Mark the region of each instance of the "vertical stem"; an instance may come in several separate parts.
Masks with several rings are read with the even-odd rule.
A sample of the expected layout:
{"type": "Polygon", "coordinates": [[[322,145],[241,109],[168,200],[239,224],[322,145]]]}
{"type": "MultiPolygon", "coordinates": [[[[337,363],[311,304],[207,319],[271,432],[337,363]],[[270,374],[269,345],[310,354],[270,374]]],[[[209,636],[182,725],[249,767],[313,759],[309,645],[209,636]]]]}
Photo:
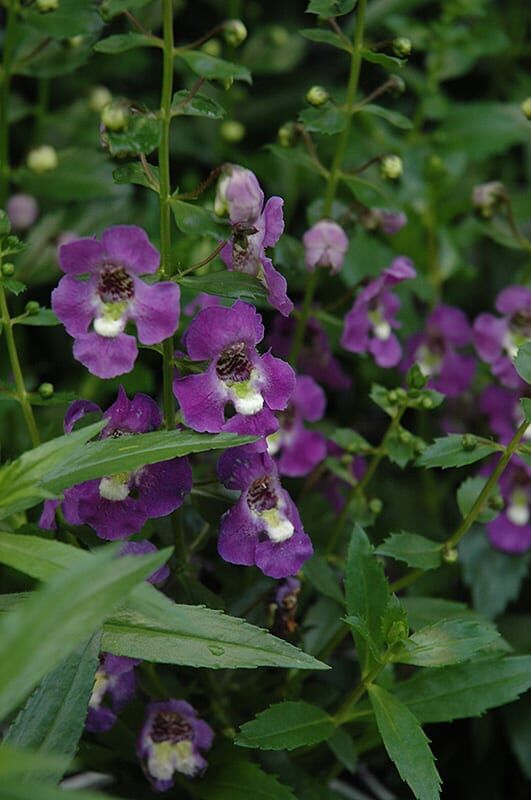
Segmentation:
{"type": "MultiPolygon", "coordinates": [[[[171,106],[173,87],[173,51],[174,47],[173,28],[173,0],[162,0],[163,32],[163,69],[160,113],[162,122],[161,139],[158,154],[160,189],[159,193],[160,219],[161,273],[163,277],[172,277],[171,258],[171,219],[170,144],[171,106]]],[[[163,341],[163,401],[165,424],[168,429],[173,429],[175,425],[175,408],[172,385],[173,377],[173,338],[171,337],[163,341]]]]}
{"type": "Polygon", "coordinates": [[[16,347],[5,291],[0,283],[0,309],[11,367],[15,383],[18,398],[24,417],[33,447],[37,447],[40,443],[40,438],[33,411],[26,392],[22,371],[16,347]]]}
{"type": "MultiPolygon", "coordinates": [[[[323,217],[326,218],[330,216],[337,189],[342,164],[348,142],[351,127],[352,113],[358,86],[362,57],[364,25],[365,20],[366,0],[359,0],[353,43],[350,72],[345,105],[346,109],[346,125],[339,135],[327,182],[323,207],[323,217]]],[[[298,320],[290,356],[290,364],[295,365],[297,361],[304,338],[306,327],[317,285],[317,269],[310,276],[307,283],[303,307],[298,320]]]]}
{"type": "Polygon", "coordinates": [[[9,185],[9,136],[8,107],[10,83],[10,69],[13,52],[16,21],[15,11],[13,2],[9,2],[6,11],[7,16],[4,39],[4,47],[2,63],[0,70],[0,207],[4,207],[7,200],[9,185]]]}

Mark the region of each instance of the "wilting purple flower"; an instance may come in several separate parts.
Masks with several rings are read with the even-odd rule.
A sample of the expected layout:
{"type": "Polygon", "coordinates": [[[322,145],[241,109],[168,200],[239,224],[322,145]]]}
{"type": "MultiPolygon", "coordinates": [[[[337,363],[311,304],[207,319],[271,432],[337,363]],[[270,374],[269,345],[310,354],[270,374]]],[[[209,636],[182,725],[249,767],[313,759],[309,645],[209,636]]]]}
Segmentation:
{"type": "Polygon", "coordinates": [[[270,435],[267,440],[267,447],[270,455],[279,455],[277,463],[279,473],[293,477],[305,476],[326,457],[326,438],[319,432],[305,430],[304,421],[314,422],[322,418],[326,404],[326,397],[324,391],[310,376],[297,376],[295,389],[286,410],[277,414],[280,426],[278,431],[270,435]]]}
{"type": "Polygon", "coordinates": [[[318,267],[330,267],[332,274],[337,274],[342,268],[349,242],[344,230],[336,223],[327,219],[322,219],[305,232],[303,238],[306,266],[312,272],[318,267]]]}
{"type": "Polygon", "coordinates": [[[474,322],[474,340],[477,351],[481,359],[491,365],[491,371],[503,384],[511,388],[517,388],[523,385],[514,367],[513,361],[520,346],[531,339],[531,289],[523,286],[509,286],[498,294],[495,304],[496,310],[504,316],[498,317],[488,313],[481,313],[474,322]]]}
{"type": "Polygon", "coordinates": [[[416,273],[410,260],[404,257],[399,257],[394,260],[389,268],[385,269],[380,277],[370,282],[358,295],[351,310],[346,316],[341,343],[346,350],[356,353],[370,352],[379,366],[386,368],[395,366],[401,358],[401,345],[392,330],[401,326],[395,316],[400,307],[400,300],[388,289],[400,282],[415,277],[416,273]]]}
{"type": "Polygon", "coordinates": [[[228,215],[232,224],[246,222],[253,223],[261,214],[264,201],[264,194],[256,177],[251,170],[232,164],[228,164],[224,168],[217,187],[214,210],[220,216],[228,215]]]}
{"type": "MultiPolygon", "coordinates": [[[[147,540],[141,540],[137,541],[127,541],[120,547],[119,555],[123,556],[128,555],[142,555],[157,552],[157,547],[147,540]]],[[[168,565],[163,565],[153,572],[146,580],[155,585],[159,585],[165,582],[170,575],[170,571],[168,565]]]]}
{"type": "Polygon", "coordinates": [[[172,699],[164,702],[150,703],[147,707],[147,715],[137,741],[137,754],[142,763],[145,772],[156,791],[166,791],[174,785],[173,777],[176,771],[188,777],[192,778],[202,773],[207,768],[207,762],[201,752],[211,749],[214,736],[212,728],[205,722],[197,717],[195,709],[185,701],[172,699]]]}
{"type": "Polygon", "coordinates": [[[276,466],[272,458],[266,453],[257,453],[247,446],[227,450],[219,459],[218,474],[221,481],[227,488],[242,491],[239,500],[221,519],[218,552],[225,561],[248,566],[255,565],[265,574],[274,578],[284,578],[295,574],[313,552],[311,541],[304,531],[296,506],[280,483],[276,466]]]}
{"type": "Polygon", "coordinates": [[[508,553],[521,553],[531,548],[531,468],[519,459],[513,459],[500,478],[499,484],[502,496],[505,502],[505,507],[502,513],[486,525],[488,536],[493,546],[508,553]]]}
{"type": "Polygon", "coordinates": [[[270,627],[271,632],[276,636],[286,639],[290,638],[297,630],[297,623],[296,618],[298,599],[301,587],[300,581],[297,578],[289,577],[279,583],[272,602],[270,605],[270,612],[273,618],[270,627]]]}
{"type": "Polygon", "coordinates": [[[472,341],[472,330],[464,314],[460,309],[439,304],[427,318],[425,331],[410,338],[406,347],[406,356],[402,365],[405,371],[416,362],[420,367],[425,376],[429,377],[429,386],[449,396],[457,396],[468,390],[473,379],[475,370],[475,361],[473,357],[460,354],[456,348],[465,346],[472,341]]]}
{"type": "Polygon", "coordinates": [[[92,693],[88,707],[88,712],[85,724],[86,730],[93,733],[102,733],[111,729],[115,723],[119,712],[129,703],[135,693],[136,682],[133,668],[139,664],[140,660],[109,654],[101,654],[100,659],[100,665],[96,673],[92,693]],[[108,705],[103,702],[108,701],[108,705]]]}
{"type": "Polygon", "coordinates": [[[52,308],[74,340],[74,357],[82,363],[94,374],[102,378],[110,378],[129,372],[133,367],[138,351],[135,338],[124,332],[128,320],[134,320],[140,342],[147,345],[156,344],[171,336],[178,326],[180,290],[176,284],[169,282],[148,284],[139,279],[140,275],[156,273],[161,258],[141,227],[122,225],[109,228],[104,232],[100,241],[94,238],[82,238],[59,247],[59,264],[66,274],[52,294],[52,308]]]}
{"type": "Polygon", "coordinates": [[[6,210],[12,226],[15,231],[23,231],[31,227],[38,217],[39,209],[36,199],[30,195],[22,193],[18,193],[11,196],[7,202],[6,210]]]}
{"type": "Polygon", "coordinates": [[[397,212],[379,208],[370,208],[362,216],[361,222],[367,230],[380,230],[384,233],[389,236],[396,234],[407,224],[407,216],[402,212],[397,212]]]}
{"type": "MultiPolygon", "coordinates": [[[[92,526],[100,538],[112,540],[125,538],[139,532],[149,519],[168,515],[182,504],[185,495],[192,489],[192,473],[186,458],[175,458],[110,476],[84,482],[65,491],[62,507],[66,520],[73,525],[87,524],[92,526]]],[[[99,438],[124,437],[159,429],[162,420],[161,414],[156,403],[146,395],[139,393],[130,401],[121,386],[116,401],[103,415],[107,423],[99,438]]],[[[101,410],[96,404],[85,401],[76,401],[70,406],[65,419],[65,432],[69,432],[75,422],[88,412],[101,410]]],[[[45,528],[54,527],[53,514],[58,501],[47,501],[39,524],[45,528]]]]}
{"type": "Polygon", "coordinates": [[[190,324],[183,339],[191,360],[210,362],[204,373],[178,378],[174,381],[174,392],[180,404],[186,424],[195,430],[212,432],[227,431],[243,434],[267,435],[278,429],[278,422],[272,412],[285,409],[295,386],[295,376],[291,366],[267,353],[259,356],[255,345],[262,340],[264,333],[261,317],[251,305],[238,300],[232,307],[211,307],[203,309],[190,324]],[[225,408],[230,402],[236,414],[225,421],[225,408]]]}
{"type": "MultiPolygon", "coordinates": [[[[303,373],[310,375],[318,382],[336,390],[349,389],[352,383],[351,379],[344,374],[339,363],[333,355],[328,336],[323,328],[315,318],[309,317],[307,325],[305,338],[296,364],[303,373]]],[[[275,354],[288,359],[296,326],[295,320],[278,317],[274,319],[271,332],[268,338],[268,342],[275,354]]]]}

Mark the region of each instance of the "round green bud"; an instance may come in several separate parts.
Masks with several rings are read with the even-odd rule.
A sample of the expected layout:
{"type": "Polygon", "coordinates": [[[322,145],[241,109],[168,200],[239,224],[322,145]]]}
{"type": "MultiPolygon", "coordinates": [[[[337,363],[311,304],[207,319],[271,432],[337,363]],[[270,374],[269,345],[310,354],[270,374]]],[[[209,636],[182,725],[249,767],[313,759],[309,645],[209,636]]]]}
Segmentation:
{"type": "Polygon", "coordinates": [[[382,501],[378,498],[372,498],[369,502],[368,506],[369,510],[372,514],[377,515],[382,512],[383,505],[382,501]]]}
{"type": "Polygon", "coordinates": [[[405,390],[401,387],[396,388],[395,390],[398,401],[403,402],[407,399],[407,394],[405,390]]]}
{"type": "Polygon", "coordinates": [[[238,143],[245,137],[246,130],[242,123],[236,120],[225,120],[220,127],[220,133],[223,139],[230,143],[238,143]]]}
{"type": "Polygon", "coordinates": [[[318,107],[326,103],[329,98],[329,93],[323,86],[315,85],[310,88],[306,94],[306,100],[309,104],[313,106],[318,107]]]}
{"type": "Polygon", "coordinates": [[[122,105],[106,105],[101,112],[101,122],[106,129],[112,131],[117,132],[123,130],[127,127],[129,115],[126,108],[122,105]]]}
{"type": "Polygon", "coordinates": [[[68,44],[72,49],[76,49],[82,45],[84,38],[82,35],[77,35],[67,39],[68,44]]]}
{"type": "Polygon", "coordinates": [[[226,43],[233,47],[237,47],[243,43],[247,37],[247,28],[241,20],[230,20],[225,23],[223,30],[223,33],[226,43]]]}
{"type": "Polygon", "coordinates": [[[423,440],[418,438],[415,442],[415,451],[417,454],[421,454],[423,452],[427,449],[427,444],[423,440]]]}
{"type": "Polygon", "coordinates": [[[504,507],[504,500],[500,494],[496,494],[491,497],[488,502],[488,507],[495,511],[502,511],[504,507]]]}
{"type": "Polygon", "coordinates": [[[525,117],[529,120],[531,120],[531,97],[528,97],[522,102],[520,107],[525,117]]]}
{"type": "Polygon", "coordinates": [[[43,145],[33,149],[27,154],[26,163],[29,169],[33,172],[39,174],[55,170],[58,165],[58,157],[55,148],[49,145],[43,145]]]}
{"type": "Polygon", "coordinates": [[[409,370],[406,377],[406,381],[408,386],[412,389],[420,389],[424,388],[427,382],[427,378],[422,371],[418,364],[413,364],[409,370]]]}
{"type": "Polygon", "coordinates": [[[442,558],[445,563],[452,564],[458,562],[458,552],[456,548],[444,548],[442,551],[442,558]]]}
{"type": "Polygon", "coordinates": [[[464,451],[472,451],[476,448],[478,444],[477,439],[474,435],[470,434],[464,434],[461,439],[461,445],[464,451]]]}
{"type": "Polygon", "coordinates": [[[59,5],[59,0],[36,0],[36,8],[42,13],[46,13],[58,9],[59,5]]]}
{"type": "Polygon", "coordinates": [[[295,142],[295,123],[289,122],[281,126],[278,131],[277,135],[279,144],[281,147],[288,148],[293,146],[295,142]]]}
{"type": "Polygon", "coordinates": [[[283,47],[287,45],[290,38],[289,33],[286,28],[277,25],[270,28],[269,32],[269,36],[272,43],[278,47],[283,47]]]}
{"type": "Polygon", "coordinates": [[[40,307],[39,303],[36,301],[28,301],[25,306],[25,311],[28,315],[33,316],[39,313],[40,307]]]}
{"type": "Polygon", "coordinates": [[[54,388],[53,384],[48,382],[43,382],[38,388],[38,393],[42,399],[48,399],[52,397],[54,393],[54,388]]]}
{"type": "Polygon", "coordinates": [[[112,101],[112,95],[108,88],[104,86],[97,86],[92,89],[89,98],[89,108],[95,112],[101,114],[106,106],[110,105],[112,101]]]}
{"type": "Polygon", "coordinates": [[[380,165],[380,171],[383,178],[390,180],[396,180],[402,176],[403,172],[403,163],[401,158],[397,155],[388,155],[383,158],[380,165]]]}
{"type": "Polygon", "coordinates": [[[215,38],[210,39],[201,46],[201,50],[207,54],[213,57],[218,57],[221,55],[222,49],[220,41],[215,38]]]}
{"type": "Polygon", "coordinates": [[[406,444],[410,442],[411,442],[412,436],[410,432],[406,430],[401,430],[399,434],[399,439],[401,443],[406,444]]]}
{"type": "Polygon", "coordinates": [[[412,48],[412,44],[410,40],[406,37],[399,37],[394,39],[392,45],[394,54],[398,57],[403,58],[409,56],[411,52],[412,48]]]}
{"type": "Polygon", "coordinates": [[[7,262],[2,264],[1,269],[1,273],[3,277],[9,278],[13,276],[15,272],[15,266],[12,262],[7,262]]]}
{"type": "Polygon", "coordinates": [[[427,396],[422,398],[421,403],[422,408],[423,408],[427,410],[431,409],[433,406],[433,401],[431,397],[427,396]]]}

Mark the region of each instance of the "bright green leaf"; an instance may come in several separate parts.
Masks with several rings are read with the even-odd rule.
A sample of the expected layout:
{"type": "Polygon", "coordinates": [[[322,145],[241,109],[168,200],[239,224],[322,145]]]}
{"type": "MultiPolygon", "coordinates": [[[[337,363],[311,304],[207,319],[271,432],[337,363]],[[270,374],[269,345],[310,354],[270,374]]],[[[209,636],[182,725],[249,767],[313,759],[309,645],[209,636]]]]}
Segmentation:
{"type": "Polygon", "coordinates": [[[531,384],[531,342],[527,342],[521,346],[518,351],[514,362],[516,370],[520,376],[527,384],[531,384]]]}
{"type": "Polygon", "coordinates": [[[111,155],[120,157],[144,154],[149,154],[159,146],[161,131],[161,121],[152,114],[139,114],[131,117],[125,130],[116,132],[107,131],[105,135],[108,142],[111,155]]]}
{"type": "Polygon", "coordinates": [[[280,783],[276,777],[263,771],[257,764],[237,761],[226,765],[217,771],[209,770],[206,777],[198,783],[198,792],[202,800],[248,800],[253,797],[257,800],[297,800],[289,787],[280,783]]]}
{"type": "Polygon", "coordinates": [[[245,273],[223,271],[201,276],[188,275],[178,279],[179,285],[199,293],[203,292],[229,298],[246,300],[254,303],[266,301],[267,293],[265,287],[258,279],[245,273]]]}
{"type": "Polygon", "coordinates": [[[419,630],[408,639],[402,642],[400,648],[393,651],[393,660],[398,662],[427,667],[438,667],[469,660],[481,651],[499,649],[502,642],[500,635],[494,626],[490,622],[466,619],[451,619],[440,621],[419,630]]]}
{"type": "Polygon", "coordinates": [[[189,99],[191,93],[186,90],[180,90],[174,94],[172,101],[171,110],[172,115],[181,115],[205,117],[209,119],[222,119],[225,115],[226,111],[218,102],[211,98],[201,94],[196,94],[189,99]]]}
{"type": "Polygon", "coordinates": [[[9,742],[5,737],[0,744],[0,780],[3,786],[5,780],[25,778],[29,775],[36,778],[42,776],[47,777],[55,772],[61,775],[69,764],[69,759],[58,754],[40,753],[25,747],[20,749],[9,742]]]}
{"type": "Polygon", "coordinates": [[[305,13],[313,13],[325,17],[334,17],[346,14],[352,11],[355,7],[357,3],[357,0],[310,0],[310,1],[305,13]]]}
{"type": "Polygon", "coordinates": [[[137,162],[132,162],[120,166],[114,169],[112,174],[114,182],[118,184],[135,184],[143,186],[157,192],[156,182],[159,180],[159,168],[152,165],[148,166],[152,175],[153,175],[154,183],[149,180],[141,164],[137,162]]]}
{"type": "Polygon", "coordinates": [[[178,197],[173,197],[170,202],[176,225],[182,232],[193,235],[202,236],[212,236],[219,240],[228,239],[231,235],[231,229],[228,225],[224,224],[210,211],[197,204],[188,203],[178,199],[178,197]]]}
{"type": "Polygon", "coordinates": [[[162,41],[153,36],[143,34],[134,32],[128,32],[130,33],[113,35],[99,41],[93,48],[98,52],[108,54],[115,54],[143,47],[162,47],[162,41]]]}
{"type": "Polygon", "coordinates": [[[290,750],[303,746],[315,744],[328,738],[334,731],[334,723],[327,713],[318,707],[302,701],[289,701],[273,705],[259,713],[255,719],[242,725],[235,741],[236,744],[245,747],[272,750],[290,750]]]}
{"type": "Polygon", "coordinates": [[[377,554],[391,557],[399,561],[403,561],[412,567],[427,570],[437,568],[441,562],[440,552],[442,547],[441,543],[432,541],[422,536],[403,531],[399,533],[392,533],[377,549],[377,554]]]}
{"type": "Polygon", "coordinates": [[[478,440],[474,447],[463,447],[463,434],[449,434],[448,436],[436,438],[433,443],[420,455],[416,462],[418,466],[424,466],[428,468],[439,467],[445,468],[462,466],[470,464],[485,458],[495,452],[500,452],[500,447],[496,444],[478,440]]]}
{"type": "Polygon", "coordinates": [[[222,80],[228,79],[241,80],[251,84],[251,74],[246,67],[208,55],[202,51],[178,49],[176,52],[176,56],[185,62],[195,74],[202,78],[209,80],[217,79],[222,80]]]}
{"type": "Polygon", "coordinates": [[[313,42],[327,44],[350,53],[352,49],[351,44],[348,39],[344,39],[332,31],[321,28],[310,28],[299,30],[299,33],[305,38],[313,42]]]}
{"type": "MultiPolygon", "coordinates": [[[[456,496],[459,509],[463,518],[468,514],[483,488],[487,480],[487,477],[479,476],[471,476],[464,481],[458,488],[456,496]]],[[[498,515],[499,511],[494,510],[486,503],[477,516],[477,522],[484,523],[491,521],[498,515]]],[[[490,497],[496,496],[501,497],[499,490],[497,487],[490,497]]]]}
{"type": "Polygon", "coordinates": [[[362,58],[367,61],[381,66],[388,70],[394,71],[397,67],[399,68],[404,65],[405,61],[399,58],[382,53],[372,51],[364,48],[361,52],[362,58]]]}

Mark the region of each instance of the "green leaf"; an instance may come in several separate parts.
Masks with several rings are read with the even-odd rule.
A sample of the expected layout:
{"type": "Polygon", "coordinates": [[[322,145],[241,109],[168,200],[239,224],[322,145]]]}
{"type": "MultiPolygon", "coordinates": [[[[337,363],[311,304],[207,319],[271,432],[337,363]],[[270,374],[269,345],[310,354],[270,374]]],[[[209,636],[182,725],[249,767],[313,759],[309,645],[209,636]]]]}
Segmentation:
{"type": "Polygon", "coordinates": [[[12,278],[4,278],[1,282],[3,287],[12,294],[16,296],[24,292],[27,288],[26,284],[12,278]]]}
{"type": "Polygon", "coordinates": [[[42,678],[57,666],[84,640],[94,632],[119,604],[124,602],[131,589],[164,563],[170,554],[168,550],[148,556],[126,556],[115,560],[117,547],[108,545],[87,560],[57,576],[14,611],[0,620],[0,718],[4,718],[40,682],[42,678]]]}
{"type": "Polygon", "coordinates": [[[318,554],[314,554],[313,557],[304,564],[303,571],[305,576],[314,587],[322,594],[336,601],[342,606],[345,601],[343,593],[338,582],[338,578],[324,557],[318,554]]]}
{"type": "MultiPolygon", "coordinates": [[[[484,487],[488,477],[478,476],[468,477],[459,487],[456,496],[459,509],[463,518],[467,515],[484,487]]],[[[494,510],[486,503],[475,519],[480,523],[485,523],[491,521],[498,515],[499,511],[494,510]]],[[[490,500],[495,496],[501,497],[498,486],[491,496],[490,500]]]]}
{"type": "Polygon", "coordinates": [[[487,710],[512,702],[531,687],[531,656],[511,656],[503,658],[489,658],[451,666],[419,671],[414,677],[397,685],[395,695],[408,706],[421,722],[445,722],[468,717],[480,716],[487,710]]]}
{"type": "Polygon", "coordinates": [[[4,781],[15,778],[27,778],[28,774],[37,777],[43,776],[47,777],[54,772],[61,774],[69,766],[69,759],[61,755],[36,752],[27,748],[19,749],[8,742],[6,736],[0,744],[0,779],[3,787],[4,781]]]}
{"type": "Polygon", "coordinates": [[[306,13],[313,13],[325,17],[335,17],[347,14],[354,9],[357,3],[357,0],[310,0],[306,13]]]}
{"type": "Polygon", "coordinates": [[[308,29],[302,29],[298,31],[303,37],[313,42],[327,44],[350,53],[352,51],[352,47],[348,39],[344,39],[332,31],[320,28],[310,28],[308,29]]]}
{"type": "Polygon", "coordinates": [[[448,151],[457,151],[473,163],[505,151],[514,144],[529,142],[529,123],[524,116],[518,103],[504,103],[487,101],[479,102],[453,103],[447,107],[440,129],[440,152],[443,159],[448,151]],[[488,129],[484,125],[488,119],[488,129]]]}
{"type": "MultiPolygon", "coordinates": [[[[114,169],[112,174],[114,182],[118,184],[135,184],[143,186],[157,192],[156,185],[150,182],[141,164],[137,162],[132,162],[120,166],[114,169]]],[[[159,172],[158,168],[150,164],[150,170],[155,181],[159,181],[159,172]]]]}
{"type": "Polygon", "coordinates": [[[461,619],[443,620],[423,628],[401,643],[400,648],[393,650],[392,661],[427,667],[438,667],[470,660],[478,653],[485,650],[499,649],[502,641],[499,633],[492,624],[484,621],[461,619]]]}
{"type": "Polygon", "coordinates": [[[106,54],[116,54],[138,48],[149,47],[162,47],[162,40],[152,36],[134,32],[128,32],[130,33],[113,35],[97,42],[94,47],[95,51],[106,54]]]}
{"type": "Polygon", "coordinates": [[[506,722],[506,732],[509,738],[514,753],[517,758],[520,768],[527,779],[531,781],[531,761],[529,757],[531,750],[531,693],[527,693],[517,704],[513,704],[504,709],[504,714],[506,722]]]}
{"type": "Polygon", "coordinates": [[[245,747],[269,750],[290,750],[303,746],[315,744],[328,738],[335,730],[333,721],[327,713],[318,707],[302,701],[288,701],[272,705],[266,710],[258,714],[255,719],[241,726],[240,731],[235,740],[235,744],[245,747]]]}
{"type": "Polygon", "coordinates": [[[28,9],[24,22],[39,31],[42,35],[56,39],[64,39],[82,35],[96,26],[101,27],[102,23],[96,10],[93,0],[60,0],[57,9],[44,13],[35,8],[28,9]]]}
{"type": "Polygon", "coordinates": [[[518,350],[514,363],[516,369],[521,378],[528,384],[531,384],[531,342],[526,342],[518,350]]]}
{"type": "Polygon", "coordinates": [[[347,770],[353,774],[357,771],[358,761],[358,754],[355,748],[351,735],[343,728],[338,728],[330,738],[328,738],[327,743],[333,753],[338,760],[347,770]]]}
{"type": "Polygon", "coordinates": [[[127,10],[135,10],[148,4],[152,0],[103,0],[101,10],[106,20],[111,18],[127,10]]]}
{"type": "Polygon", "coordinates": [[[368,688],[369,697],[376,719],[377,725],[387,753],[395,765],[402,779],[407,783],[418,800],[438,800],[440,793],[440,777],[435,767],[434,758],[429,746],[429,741],[422,730],[418,721],[408,708],[394,696],[379,686],[372,684],[368,688]]]}
{"type": "Polygon", "coordinates": [[[441,562],[441,558],[440,554],[442,545],[419,535],[403,531],[399,533],[393,533],[378,547],[376,551],[378,555],[389,556],[399,561],[403,561],[412,567],[427,570],[437,568],[441,562]]]}
{"type": "MultiPolygon", "coordinates": [[[[382,625],[382,621],[389,602],[389,586],[385,577],[382,565],[377,559],[373,548],[363,530],[356,524],[351,538],[348,551],[345,581],[346,603],[349,615],[359,617],[364,623],[378,651],[382,649],[384,642],[384,635],[382,625]]],[[[363,637],[357,636],[356,641],[362,673],[366,674],[371,662],[370,652],[363,637]]]]}
{"type": "Polygon", "coordinates": [[[107,156],[101,152],[93,150],[77,148],[58,151],[58,167],[50,173],[37,174],[24,167],[13,172],[13,180],[20,184],[26,191],[39,197],[43,196],[52,201],[60,201],[83,200],[104,197],[114,194],[118,191],[111,179],[111,165],[107,156]]]}
{"type": "Polygon", "coordinates": [[[248,83],[252,83],[251,74],[246,67],[224,60],[209,55],[201,51],[178,49],[176,52],[176,56],[185,62],[194,73],[200,77],[209,80],[217,79],[222,80],[231,79],[244,81],[248,83]]]}
{"type": "Polygon", "coordinates": [[[233,299],[243,299],[254,303],[266,301],[267,292],[263,284],[256,277],[244,273],[224,271],[209,274],[204,276],[185,276],[179,279],[179,284],[198,293],[203,292],[233,299]]]}
{"type": "Polygon", "coordinates": [[[248,800],[253,797],[257,800],[298,800],[289,788],[279,782],[277,778],[263,771],[257,764],[237,761],[226,765],[217,771],[209,770],[206,777],[198,783],[198,794],[204,800],[248,800]]]}
{"type": "Polygon", "coordinates": [[[406,63],[405,60],[379,52],[375,52],[364,48],[361,53],[363,59],[371,63],[377,64],[388,70],[394,71],[397,67],[401,67],[406,63]]]}
{"type": "Polygon", "coordinates": [[[330,439],[335,442],[338,446],[351,453],[366,453],[371,451],[371,444],[362,436],[354,430],[347,428],[339,428],[329,435],[330,439]]]}
{"type": "Polygon", "coordinates": [[[398,424],[390,433],[387,437],[385,445],[387,455],[391,462],[396,463],[402,470],[412,460],[414,459],[419,450],[419,443],[423,441],[398,424]]]}
{"type": "Polygon", "coordinates": [[[497,444],[480,441],[471,449],[464,449],[462,434],[449,434],[448,436],[436,438],[433,443],[420,455],[416,462],[418,466],[424,466],[428,468],[439,467],[445,468],[462,466],[470,464],[485,458],[495,452],[499,452],[500,448],[497,444]]]}
{"type": "Polygon", "coordinates": [[[58,326],[60,323],[53,311],[45,308],[40,308],[37,314],[26,316],[22,318],[13,320],[13,324],[21,324],[27,326],[58,326]]]}
{"type": "Polygon", "coordinates": [[[526,420],[531,423],[531,398],[521,398],[520,401],[524,414],[526,420]]]}
{"type": "Polygon", "coordinates": [[[220,119],[224,117],[226,113],[225,109],[215,100],[202,94],[196,94],[188,100],[190,96],[190,92],[186,90],[180,90],[173,95],[171,110],[172,115],[181,115],[205,117],[209,119],[220,119]]]}
{"type": "Polygon", "coordinates": [[[345,111],[331,102],[328,102],[317,108],[312,107],[305,109],[299,113],[299,121],[302,122],[307,131],[330,135],[335,135],[344,129],[347,123],[348,118],[345,111]]]}
{"type": "MultiPolygon", "coordinates": [[[[65,800],[65,791],[59,787],[38,782],[33,782],[6,781],[2,786],[2,800],[36,800],[65,800]]],[[[111,796],[97,792],[76,790],[75,795],[75,800],[112,800],[111,796]]]]}
{"type": "Polygon", "coordinates": [[[107,131],[105,135],[108,142],[111,154],[118,157],[149,154],[159,146],[161,131],[161,121],[152,114],[139,114],[130,118],[126,130],[117,132],[107,131]]]}
{"type": "Polygon", "coordinates": [[[441,598],[417,596],[406,596],[401,598],[401,603],[407,613],[410,626],[413,630],[417,630],[423,627],[444,619],[458,618],[477,619],[482,619],[477,613],[467,607],[466,604],[441,598]]]}
{"type": "Polygon", "coordinates": [[[367,113],[381,118],[398,128],[404,130],[409,130],[413,128],[413,123],[410,119],[399,112],[374,104],[368,104],[358,109],[362,113],[367,113]]]}
{"type": "Polygon", "coordinates": [[[43,398],[37,393],[27,393],[28,398],[32,406],[38,406],[42,407],[51,406],[65,405],[79,398],[74,392],[56,392],[49,398],[43,398]]]}
{"type": "Polygon", "coordinates": [[[220,240],[227,239],[231,236],[231,228],[226,224],[221,223],[217,217],[211,212],[199,205],[186,202],[173,197],[170,202],[176,225],[182,231],[188,234],[202,236],[211,236],[220,240]]]}
{"type": "MultiPolygon", "coordinates": [[[[65,758],[65,763],[50,767],[49,771],[42,770],[48,780],[58,781],[75,755],[78,743],[82,733],[88,705],[93,688],[95,674],[99,664],[98,657],[101,637],[98,633],[76,650],[61,664],[44,678],[41,684],[31,696],[7,732],[4,741],[16,747],[30,748],[38,754],[62,754],[65,758]]],[[[31,766],[21,777],[27,778],[32,772],[31,766]]]]}

